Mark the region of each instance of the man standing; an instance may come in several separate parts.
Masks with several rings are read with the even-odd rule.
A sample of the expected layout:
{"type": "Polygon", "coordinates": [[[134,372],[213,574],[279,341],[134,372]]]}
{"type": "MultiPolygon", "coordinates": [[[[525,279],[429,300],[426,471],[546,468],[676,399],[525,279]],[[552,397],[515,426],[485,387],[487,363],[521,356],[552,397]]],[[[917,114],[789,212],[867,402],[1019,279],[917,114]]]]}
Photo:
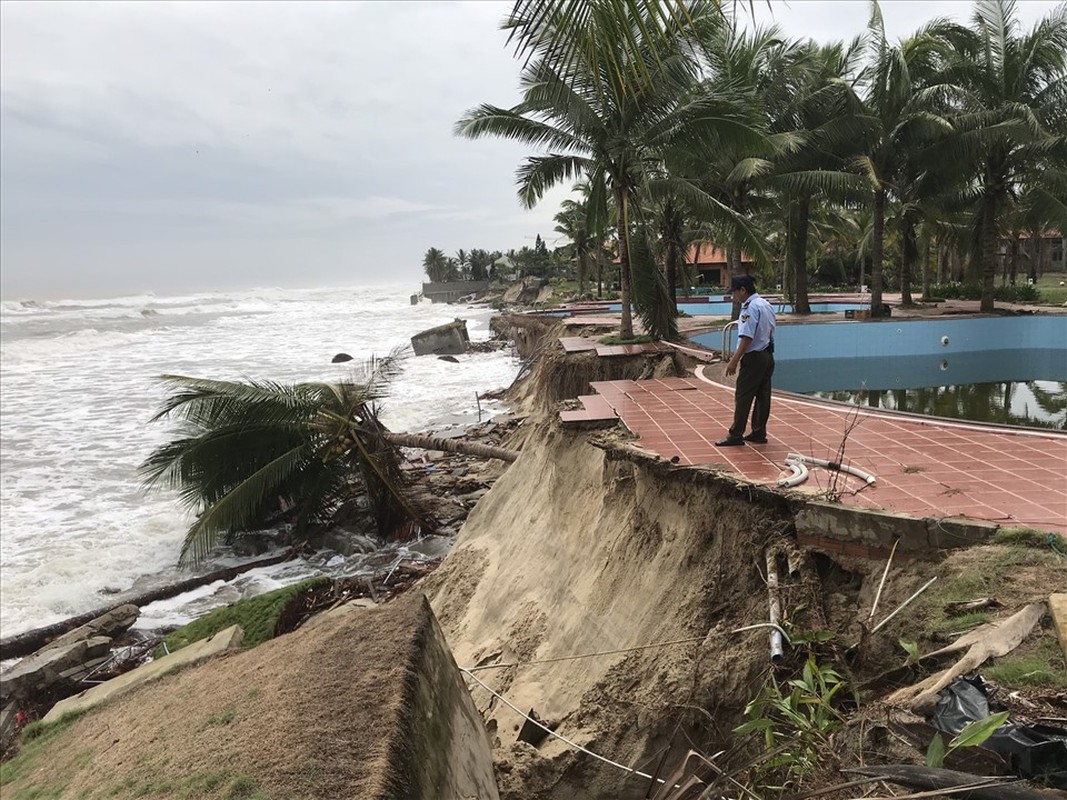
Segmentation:
{"type": "Polygon", "coordinates": [[[771,305],[756,292],[753,277],[746,275],[732,277],[731,286],[734,301],[741,303],[738,333],[738,345],[726,369],[726,376],[732,376],[740,370],[735,389],[735,408],[733,421],[728,437],[717,442],[716,446],[738,446],[747,443],[763,444],[767,442],[766,427],[769,418],[771,398],[771,379],[774,369],[774,339],[776,319],[771,305]],[[751,431],[747,436],[743,436],[751,408],[751,431]]]}

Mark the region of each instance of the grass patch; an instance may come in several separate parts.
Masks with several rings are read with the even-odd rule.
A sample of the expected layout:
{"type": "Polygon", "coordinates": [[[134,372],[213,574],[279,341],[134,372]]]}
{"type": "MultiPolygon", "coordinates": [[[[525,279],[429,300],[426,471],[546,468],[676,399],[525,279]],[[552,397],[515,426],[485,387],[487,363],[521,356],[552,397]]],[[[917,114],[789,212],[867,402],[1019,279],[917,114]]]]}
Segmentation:
{"type": "MultiPolygon", "coordinates": [[[[33,772],[42,761],[48,744],[68,731],[72,724],[89,709],[83,709],[65,714],[55,721],[50,723],[38,722],[31,723],[24,728],[20,736],[21,752],[0,766],[0,787],[9,784],[33,772]]],[[[37,793],[38,789],[18,791],[12,798],[30,798],[51,796],[46,794],[25,794],[29,791],[37,793]]],[[[3,792],[4,799],[7,800],[7,793],[3,792]]]]}
{"type": "Polygon", "coordinates": [[[233,775],[229,770],[209,770],[195,773],[178,784],[174,796],[182,800],[190,800],[201,797],[216,790],[230,782],[233,775]]]}
{"type": "Polygon", "coordinates": [[[999,528],[994,535],[994,542],[999,544],[1014,545],[1021,545],[1034,547],[1045,548],[1049,545],[1048,533],[1029,528],[999,528]]]}
{"type": "Polygon", "coordinates": [[[991,553],[990,557],[974,565],[963,573],[955,576],[946,582],[932,599],[937,601],[942,607],[946,603],[963,601],[986,596],[994,596],[1008,576],[1012,567],[1035,563],[1030,550],[1013,547],[1002,547],[999,553],[991,553]]]}
{"type": "Polygon", "coordinates": [[[946,617],[934,622],[930,628],[931,632],[939,633],[958,632],[962,633],[989,622],[991,618],[989,613],[984,611],[973,611],[958,616],[946,617]]]}
{"type": "Polygon", "coordinates": [[[614,335],[607,336],[600,339],[599,343],[606,345],[630,345],[651,343],[657,340],[653,337],[642,333],[631,338],[624,338],[614,335]]]}
{"type": "Polygon", "coordinates": [[[329,578],[316,578],[261,595],[243,600],[226,607],[215,610],[166,636],[161,644],[155,649],[154,654],[157,658],[180,649],[194,642],[207,638],[232,625],[240,625],[244,633],[244,647],[253,647],[273,637],[278,620],[294,599],[308,589],[327,584],[329,578]]]}
{"type": "Polygon", "coordinates": [[[258,784],[256,780],[247,776],[239,776],[234,778],[229,787],[226,796],[227,800],[258,800],[264,796],[258,792],[258,784]]]}
{"type": "Polygon", "coordinates": [[[1061,286],[1060,281],[1067,283],[1067,273],[1046,273],[1039,278],[1036,287],[1040,298],[1039,302],[1044,304],[1061,305],[1067,302],[1067,285],[1061,286]]]}
{"type": "Polygon", "coordinates": [[[1010,543],[1001,543],[987,548],[988,555],[971,563],[955,574],[946,576],[931,587],[916,604],[914,636],[926,636],[966,630],[989,621],[993,617],[985,609],[958,615],[951,615],[945,610],[948,604],[976,599],[1014,593],[1017,568],[1057,564],[1060,560],[1053,552],[1010,543]]]}
{"type": "Polygon", "coordinates": [[[228,725],[232,723],[236,715],[236,710],[232,705],[219,713],[210,715],[205,719],[205,728],[215,726],[228,725]]]}
{"type": "Polygon", "coordinates": [[[1067,665],[1058,641],[1055,636],[1047,634],[1028,652],[1010,655],[993,661],[984,671],[985,676],[1000,685],[1008,688],[1039,687],[1067,690],[1067,665]]]}

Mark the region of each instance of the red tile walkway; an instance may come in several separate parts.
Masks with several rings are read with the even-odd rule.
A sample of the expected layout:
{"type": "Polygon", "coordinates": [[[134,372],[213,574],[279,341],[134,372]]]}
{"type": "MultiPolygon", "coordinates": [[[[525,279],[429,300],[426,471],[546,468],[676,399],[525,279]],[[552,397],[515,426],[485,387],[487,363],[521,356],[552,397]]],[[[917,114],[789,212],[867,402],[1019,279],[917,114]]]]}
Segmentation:
{"type": "MultiPolygon", "coordinates": [[[[725,435],[733,413],[733,388],[693,377],[640,381],[611,381],[591,384],[632,432],[640,436],[640,446],[668,459],[677,455],[681,464],[712,466],[757,483],[775,484],[778,478],[792,473],[783,466],[786,455],[793,452],[834,461],[848,429],[843,461],[876,476],[876,485],[868,486],[854,477],[813,467],[799,492],[827,491],[835,474],[842,503],[865,509],[883,509],[923,518],[964,517],[1067,534],[1067,434],[1005,429],[870,411],[774,393],[768,444],[716,449],[714,442],[725,435]]],[[[588,413],[605,407],[585,402],[588,413]]]]}

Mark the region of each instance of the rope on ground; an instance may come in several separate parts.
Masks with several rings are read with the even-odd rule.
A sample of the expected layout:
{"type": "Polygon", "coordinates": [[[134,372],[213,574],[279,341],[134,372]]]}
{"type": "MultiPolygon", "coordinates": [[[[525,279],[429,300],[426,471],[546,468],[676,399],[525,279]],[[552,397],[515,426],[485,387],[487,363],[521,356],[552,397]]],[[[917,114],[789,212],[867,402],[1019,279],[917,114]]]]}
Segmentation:
{"type": "Polygon", "coordinates": [[[498,664],[491,664],[462,669],[466,672],[471,673],[478,671],[536,664],[552,663],[608,655],[612,655],[680,644],[703,641],[707,636],[701,636],[655,643],[636,647],[594,652],[576,655],[537,660],[521,661],[498,664]]]}
{"type": "MultiPolygon", "coordinates": [[[[469,667],[460,667],[461,670],[470,674],[479,671],[539,664],[543,664],[640,651],[650,649],[703,641],[708,637],[707,636],[695,637],[653,643],[646,645],[625,648],[544,659],[512,662],[469,667]]],[[[770,627],[775,628],[789,642],[788,634],[779,626],[770,622],[753,624],[732,630],[728,632],[732,634],[755,629],[770,627]]]]}
{"type": "Polygon", "coordinates": [[[461,671],[465,673],[487,691],[522,717],[569,746],[596,759],[634,775],[650,780],[654,780],[660,784],[666,784],[664,780],[625,765],[598,754],[555,732],[538,720],[533,718],[525,713],[474,675],[471,669],[460,667],[461,671]]]}

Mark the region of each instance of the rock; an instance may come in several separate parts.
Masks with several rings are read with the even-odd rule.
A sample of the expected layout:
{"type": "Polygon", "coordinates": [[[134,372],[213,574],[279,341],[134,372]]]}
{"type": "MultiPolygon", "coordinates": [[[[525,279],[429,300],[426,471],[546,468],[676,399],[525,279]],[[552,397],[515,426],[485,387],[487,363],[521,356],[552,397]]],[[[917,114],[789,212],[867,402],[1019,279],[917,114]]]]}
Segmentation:
{"type": "Polygon", "coordinates": [[[458,359],[451,355],[441,355],[443,356],[438,356],[438,360],[454,363],[459,363],[458,359]]]}
{"type": "Polygon", "coordinates": [[[351,355],[341,352],[343,353],[338,353],[332,358],[331,363],[342,363],[352,361],[353,357],[351,355]]]}
{"type": "Polygon", "coordinates": [[[13,697],[23,697],[47,688],[60,681],[62,673],[108,652],[112,641],[110,637],[102,636],[96,636],[57,647],[52,646],[33,654],[22,660],[0,677],[0,699],[6,700],[13,697]]]}

